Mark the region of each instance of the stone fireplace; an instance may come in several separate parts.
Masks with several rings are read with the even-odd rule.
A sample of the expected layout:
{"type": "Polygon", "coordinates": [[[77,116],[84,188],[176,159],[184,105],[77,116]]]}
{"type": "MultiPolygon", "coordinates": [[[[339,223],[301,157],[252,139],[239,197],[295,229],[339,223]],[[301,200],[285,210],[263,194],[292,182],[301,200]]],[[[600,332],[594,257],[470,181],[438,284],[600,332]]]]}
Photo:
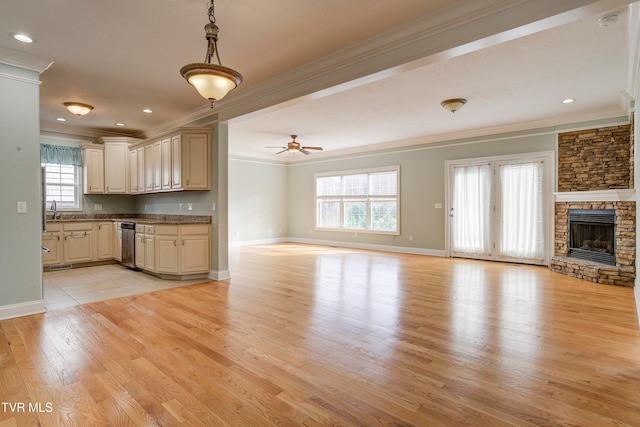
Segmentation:
{"type": "Polygon", "coordinates": [[[628,286],[634,286],[636,241],[635,223],[636,193],[633,188],[633,143],[630,125],[595,129],[560,134],[558,140],[558,191],[555,195],[555,231],[554,254],[550,264],[552,271],[598,283],[628,286]]]}

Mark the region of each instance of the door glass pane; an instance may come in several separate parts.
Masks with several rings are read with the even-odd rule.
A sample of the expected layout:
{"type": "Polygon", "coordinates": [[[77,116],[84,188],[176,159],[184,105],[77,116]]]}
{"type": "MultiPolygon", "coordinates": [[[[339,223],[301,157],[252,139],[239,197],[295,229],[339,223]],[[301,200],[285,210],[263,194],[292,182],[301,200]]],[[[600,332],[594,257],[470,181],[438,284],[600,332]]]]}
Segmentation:
{"type": "Polygon", "coordinates": [[[542,260],[544,255],[543,192],[543,162],[535,162],[504,164],[499,165],[501,203],[499,256],[503,257],[533,260],[542,260]]]}
{"type": "Polygon", "coordinates": [[[452,176],[453,186],[451,208],[451,243],[454,254],[463,254],[487,256],[491,254],[491,211],[491,166],[487,164],[477,165],[454,166],[452,176]]]}

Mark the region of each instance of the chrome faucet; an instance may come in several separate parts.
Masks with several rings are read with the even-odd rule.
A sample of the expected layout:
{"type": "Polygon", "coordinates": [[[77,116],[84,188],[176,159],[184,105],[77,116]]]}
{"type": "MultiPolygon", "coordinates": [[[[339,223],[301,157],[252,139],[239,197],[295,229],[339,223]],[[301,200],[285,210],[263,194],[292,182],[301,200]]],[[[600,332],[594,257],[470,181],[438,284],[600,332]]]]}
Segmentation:
{"type": "Polygon", "coordinates": [[[60,214],[57,210],[57,207],[56,200],[54,199],[51,204],[51,209],[53,212],[53,219],[56,220],[60,218],[60,214]]]}

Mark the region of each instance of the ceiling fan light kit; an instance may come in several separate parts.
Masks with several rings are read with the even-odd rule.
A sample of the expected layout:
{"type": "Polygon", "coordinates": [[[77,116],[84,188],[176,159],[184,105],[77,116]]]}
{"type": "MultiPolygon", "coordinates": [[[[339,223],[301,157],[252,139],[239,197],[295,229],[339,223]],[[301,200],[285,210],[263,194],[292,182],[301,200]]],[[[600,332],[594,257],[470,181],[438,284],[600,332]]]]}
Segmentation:
{"type": "Polygon", "coordinates": [[[94,107],[88,104],[81,103],[75,102],[66,102],[63,104],[67,109],[67,110],[79,117],[87,114],[92,111],[94,107]]]}
{"type": "Polygon", "coordinates": [[[467,100],[463,98],[451,98],[453,99],[448,99],[441,102],[441,106],[446,110],[451,112],[454,113],[459,110],[466,104],[467,100]]]}
{"type": "Polygon", "coordinates": [[[298,135],[291,135],[292,141],[288,143],[286,147],[280,147],[276,146],[268,147],[266,148],[281,148],[282,150],[274,154],[279,154],[287,151],[294,154],[297,152],[301,152],[306,155],[312,154],[309,150],[316,150],[323,151],[323,147],[301,146],[299,142],[295,141],[298,135]]]}
{"type": "Polygon", "coordinates": [[[199,94],[210,102],[211,108],[213,108],[215,102],[221,99],[230,91],[234,89],[243,82],[243,76],[238,72],[228,67],[222,66],[219,56],[217,44],[219,28],[215,23],[214,6],[214,1],[211,0],[209,4],[209,23],[205,25],[205,37],[207,41],[207,52],[205,58],[205,62],[187,64],[180,69],[180,73],[191,85],[195,87],[199,94]],[[214,57],[217,59],[217,64],[211,62],[214,57]]]}

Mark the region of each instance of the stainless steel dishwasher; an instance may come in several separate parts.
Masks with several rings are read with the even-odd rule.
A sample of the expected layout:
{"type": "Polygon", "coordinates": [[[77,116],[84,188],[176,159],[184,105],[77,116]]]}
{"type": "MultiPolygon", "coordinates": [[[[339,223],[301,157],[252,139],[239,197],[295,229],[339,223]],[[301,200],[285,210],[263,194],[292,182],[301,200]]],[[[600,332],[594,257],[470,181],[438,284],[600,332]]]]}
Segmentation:
{"type": "Polygon", "coordinates": [[[122,264],[132,269],[136,269],[135,260],[135,223],[131,222],[121,222],[122,240],[122,264]]]}

